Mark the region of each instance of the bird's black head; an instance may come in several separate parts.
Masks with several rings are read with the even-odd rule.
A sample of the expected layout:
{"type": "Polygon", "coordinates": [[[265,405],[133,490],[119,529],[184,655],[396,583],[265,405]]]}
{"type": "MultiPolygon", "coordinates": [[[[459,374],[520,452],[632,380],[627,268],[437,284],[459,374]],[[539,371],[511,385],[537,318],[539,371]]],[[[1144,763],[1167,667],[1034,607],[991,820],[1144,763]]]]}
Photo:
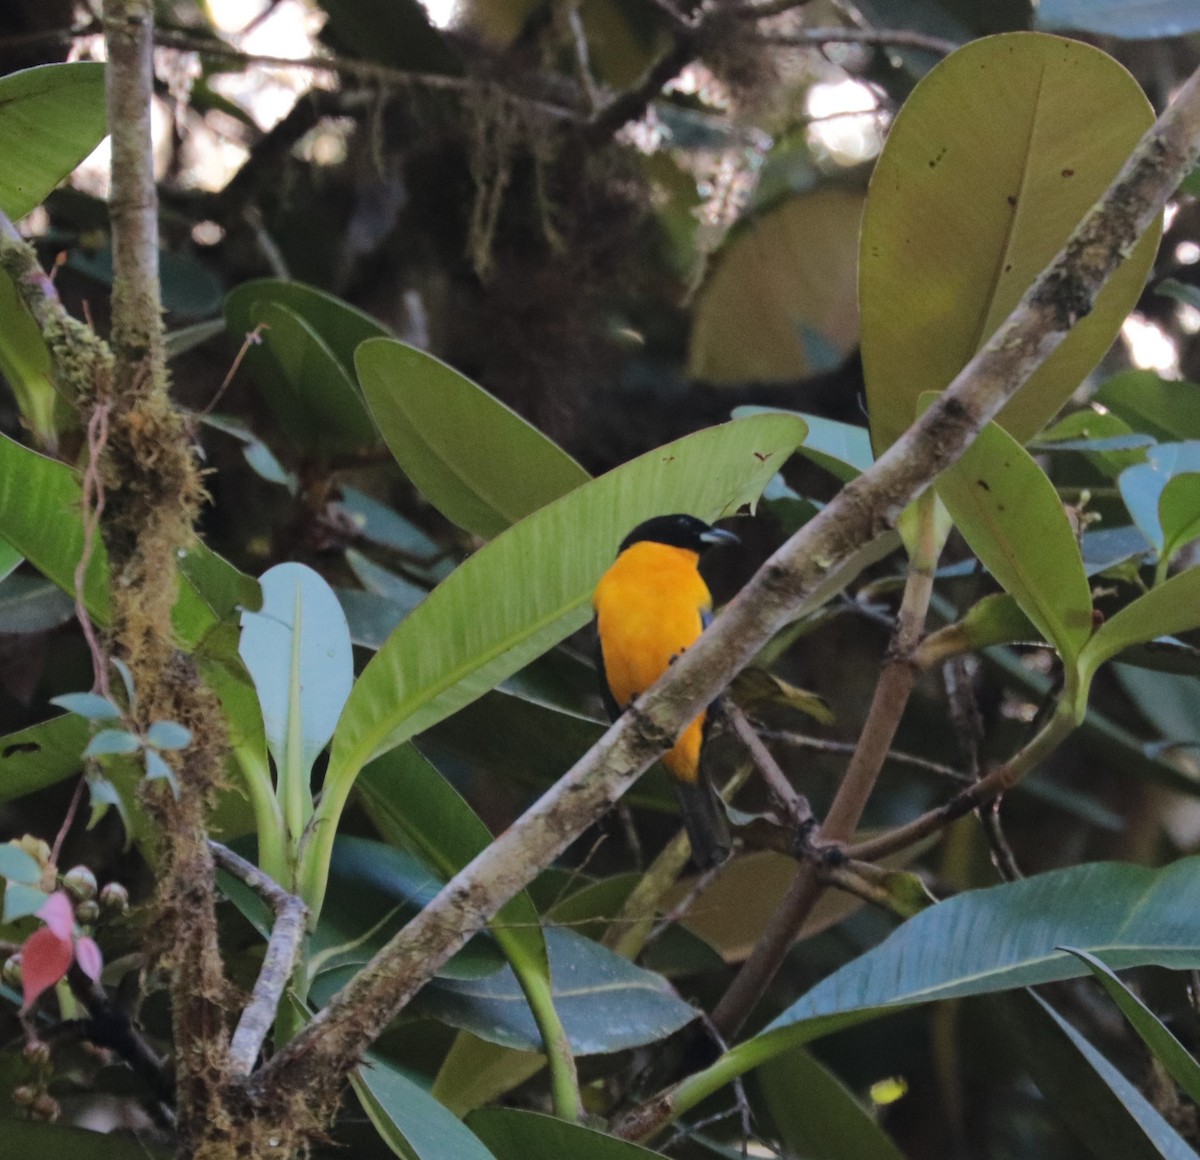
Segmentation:
{"type": "Polygon", "coordinates": [[[710,526],[697,518],[682,513],[651,518],[635,527],[621,543],[618,551],[622,552],[635,543],[646,541],[687,549],[701,554],[717,543],[738,542],[738,537],[730,532],[710,526]]]}

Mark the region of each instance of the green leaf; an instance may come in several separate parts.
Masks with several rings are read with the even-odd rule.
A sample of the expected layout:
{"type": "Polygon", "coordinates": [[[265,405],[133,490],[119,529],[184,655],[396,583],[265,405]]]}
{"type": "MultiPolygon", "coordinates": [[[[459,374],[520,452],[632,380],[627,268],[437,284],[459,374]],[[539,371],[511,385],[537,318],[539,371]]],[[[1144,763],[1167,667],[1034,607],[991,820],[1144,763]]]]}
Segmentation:
{"type": "Polygon", "coordinates": [[[93,736],[83,752],[83,757],[94,757],[108,755],[131,754],[136,753],[141,747],[141,742],[136,735],[124,730],[105,729],[98,732],[93,736]]]}
{"type": "Polygon", "coordinates": [[[7,924],[36,913],[42,906],[48,897],[47,893],[37,888],[19,882],[8,882],[4,891],[2,922],[7,924]]]}
{"type": "Polygon", "coordinates": [[[489,1104],[538,1073],[545,1065],[545,1056],[537,1052],[521,1052],[484,1041],[466,1032],[459,1032],[444,1059],[433,1084],[432,1094],[457,1116],[464,1116],[469,1112],[489,1104]]]}
{"type": "Polygon", "coordinates": [[[169,784],[175,796],[178,797],[179,789],[174,769],[157,751],[147,748],[143,753],[147,780],[163,780],[169,784]]]}
{"type": "MultiPolygon", "coordinates": [[[[47,458],[0,434],[0,536],[64,592],[75,593],[75,571],[83,549],[84,539],[80,512],[82,493],[76,474],[67,465],[47,458]]],[[[186,645],[195,645],[218,620],[212,606],[185,573],[172,615],[174,628],[186,645]]],[[[89,615],[101,626],[107,625],[109,616],[107,554],[103,542],[97,537],[84,581],[84,603],[89,615]]],[[[181,563],[181,570],[193,559],[206,571],[254,583],[202,545],[196,545],[181,563]]]]}
{"type": "Polygon", "coordinates": [[[89,739],[90,729],[87,720],[73,713],[68,713],[0,738],[0,802],[10,801],[53,784],[80,771],[82,766],[81,754],[89,739]]]}
{"type": "MultiPolygon", "coordinates": [[[[452,786],[410,744],[384,755],[366,769],[360,783],[368,811],[383,834],[425,858],[448,879],[491,842],[491,833],[452,786]]],[[[520,891],[502,907],[488,925],[519,986],[539,1036],[538,1046],[547,1045],[557,1100],[560,1087],[576,1088],[573,1065],[563,1050],[569,1039],[555,1005],[549,958],[538,913],[526,891],[520,891]]]]}
{"type": "Polygon", "coordinates": [[[758,1082],[783,1143],[791,1154],[817,1160],[904,1160],[903,1155],[870,1113],[839,1079],[804,1049],[795,1049],[772,1060],[758,1071],[758,1082]]]}
{"type": "Polygon", "coordinates": [[[40,576],[21,573],[10,576],[0,583],[0,633],[33,634],[46,632],[70,621],[76,612],[73,599],[51,582],[40,576]]]}
{"type": "Polygon", "coordinates": [[[936,484],[937,492],[972,550],[1047,640],[1054,645],[1069,669],[1092,632],[1091,593],[1073,531],[1054,486],[1020,444],[996,424],[990,423],[956,465],[942,474],[936,484]]]}
{"type": "MultiPolygon", "coordinates": [[[[255,303],[272,303],[285,307],[306,322],[320,337],[347,375],[352,375],[354,351],[361,342],[373,337],[389,337],[388,329],[369,315],[332,295],[300,282],[272,279],[259,279],[244,283],[229,293],[225,302],[225,317],[230,335],[239,342],[255,327],[251,316],[255,303]]],[[[250,349],[248,358],[255,360],[254,348],[250,349]]]]}
{"type": "Polygon", "coordinates": [[[404,618],[410,613],[417,602],[407,604],[372,592],[355,589],[338,588],[334,590],[345,616],[352,641],[355,645],[375,651],[379,649],[404,618]]]}
{"type": "Polygon", "coordinates": [[[1132,39],[1153,39],[1183,36],[1200,30],[1200,12],[1190,0],[1040,0],[1035,10],[1037,24],[1044,28],[1086,32],[1096,35],[1132,39]]]}
{"type": "Polygon", "coordinates": [[[428,590],[378,564],[351,547],[345,552],[346,561],[357,578],[369,592],[382,596],[410,611],[428,594],[428,590]]]}
{"type": "MultiPolygon", "coordinates": [[[[310,941],[309,971],[316,979],[310,996],[320,1003],[378,951],[404,922],[434,897],[444,882],[428,861],[375,840],[343,835],[336,839],[331,860],[329,905],[323,910],[310,941]]],[[[504,964],[493,939],[485,933],[472,939],[439,973],[444,976],[470,979],[496,974],[504,964]]]]}
{"type": "Polygon", "coordinates": [[[190,730],[176,721],[154,721],[149,727],[146,734],[146,740],[155,747],[161,750],[176,750],[185,748],[191,743],[192,735],[190,730]]]}
{"type": "MultiPolygon", "coordinates": [[[[1122,498],[1133,520],[1162,558],[1168,559],[1160,510],[1163,494],[1169,482],[1178,476],[1200,472],[1200,439],[1186,442],[1161,444],[1149,450],[1145,463],[1134,465],[1121,473],[1118,482],[1122,498]]],[[[1188,501],[1195,499],[1192,485],[1185,485],[1184,490],[1170,506],[1171,525],[1177,534],[1185,532],[1195,509],[1188,506],[1188,501]]]]}
{"type": "Polygon", "coordinates": [[[1148,433],[1161,440],[1172,442],[1200,439],[1200,386],[1192,383],[1164,379],[1153,371],[1135,370],[1113,376],[1102,385],[1094,397],[1096,401],[1121,418],[1135,430],[1148,433]]]}
{"type": "Polygon", "coordinates": [[[1179,633],[1200,625],[1200,568],[1190,568],[1160,584],[1127,605],[1102,625],[1092,636],[1080,657],[1080,665],[1090,675],[1102,664],[1132,645],[1179,633]]]}
{"type": "Polygon", "coordinates": [[[251,324],[265,326],[261,345],[248,352],[262,357],[247,360],[282,430],[300,445],[318,455],[327,456],[352,452],[376,444],[378,436],[354,381],[316,330],[296,312],[277,302],[259,300],[250,309],[251,324]]]}
{"type": "Polygon", "coordinates": [[[103,63],[77,62],[31,68],[0,78],[0,155],[5,158],[0,180],[0,208],[13,221],[19,220],[43,200],[103,139],[106,129],[103,63]]]}
{"type": "Polygon", "coordinates": [[[360,382],[372,415],[399,465],[425,497],[452,522],[487,539],[589,480],[588,473],[561,449],[514,412],[464,376],[432,356],[392,339],[373,339],[362,344],[355,357],[360,382]]]}
{"type": "MultiPolygon", "coordinates": [[[[863,357],[874,446],[879,450],[890,445],[916,418],[920,393],[945,387],[1006,318],[1030,284],[1057,253],[1076,224],[1111,181],[1154,116],[1135,80],[1109,56],[1089,45],[1040,34],[1014,33],[976,40],[950,55],[919,83],[897,116],[873,173],[862,229],[859,276],[863,357]]],[[[998,423],[1023,442],[1054,415],[1110,345],[1141,290],[1158,244],[1158,229],[1151,229],[1101,294],[1095,308],[1000,413],[998,423]]]]}
{"type": "Polygon", "coordinates": [[[286,562],[267,571],[260,579],[264,602],[260,612],[243,612],[239,653],[253,680],[262,709],[267,742],[276,765],[281,800],[292,838],[298,839],[312,812],[311,775],[314,763],[330,739],[353,685],[353,651],[348,628],[336,597],[324,579],[305,565],[286,562]]]}
{"type": "Polygon", "coordinates": [[[1196,1160],[1196,1156],[1142,1094],[1077,1031],[1036,994],[1031,992],[1006,995],[990,1000],[988,1006],[1001,1014],[1003,1035],[1013,1041],[1026,1068],[1056,1114],[1097,1160],[1196,1160]]]}
{"type": "Polygon", "coordinates": [[[587,622],[592,591],[630,528],[656,514],[685,510],[709,521],[754,500],[802,439],[805,427],[795,416],[763,415],[705,430],[650,452],[573,491],[514,526],[466,560],[402,622],[359,677],[338,723],[319,813],[322,820],[307,854],[310,904],[320,899],[314,876],[325,858],[318,846],[331,840],[341,808],[359,771],[372,758],[400,744],[482,695],[587,622]]]}
{"type": "Polygon", "coordinates": [[[91,721],[118,720],[122,717],[122,710],[108,698],[91,692],[64,694],[50,699],[50,703],[58,706],[70,713],[76,714],[91,721]]]}
{"type": "Polygon", "coordinates": [[[753,405],[735,407],[731,417],[738,418],[750,415],[768,413],[797,414],[805,423],[809,431],[798,452],[845,483],[849,482],[868,469],[874,462],[870,434],[867,428],[806,413],[753,405]]]}
{"type": "Polygon", "coordinates": [[[29,885],[39,883],[42,875],[42,867],[28,852],[11,842],[0,845],[0,877],[9,881],[29,885]]]}
{"type": "Polygon", "coordinates": [[[1162,556],[1168,562],[1184,547],[1200,534],[1200,473],[1190,472],[1174,475],[1165,485],[1159,498],[1158,515],[1164,541],[1162,556]]]}
{"type": "Polygon", "coordinates": [[[589,1128],[554,1117],[526,1110],[493,1108],[473,1112],[467,1119],[468,1127],[483,1140],[497,1160],[610,1160],[660,1160],[659,1153],[589,1128]]]}
{"type": "MultiPolygon", "coordinates": [[[[412,745],[405,745],[381,756],[365,768],[358,783],[367,811],[384,836],[425,860],[447,880],[492,842],[492,834],[458,792],[412,745]]],[[[525,891],[519,892],[491,921],[503,950],[523,942],[526,956],[545,965],[546,954],[537,910],[525,891]]]]}
{"type": "Polygon", "coordinates": [[[12,280],[6,272],[0,271],[0,372],[11,387],[22,416],[43,447],[53,450],[57,441],[57,426],[55,416],[57,396],[53,381],[52,362],[40,329],[20,297],[12,280]]]}
{"type": "Polygon", "coordinates": [[[1190,920],[1191,904],[1200,880],[1200,859],[1192,856],[1158,870],[1117,863],[1091,863],[958,895],[920,912],[885,939],[817,984],[756,1036],[735,1046],[710,1068],[682,1082],[677,1105],[683,1112],[737,1075],[789,1049],[837,1030],[921,1003],[1019,988],[1082,975],[1087,970],[1077,958],[1059,949],[1064,944],[1088,950],[1117,969],[1150,964],[1185,970],[1200,965],[1200,932],[1190,920]]]}
{"type": "MultiPolygon", "coordinates": [[[[554,1001],[573,1052],[578,1055],[610,1053],[651,1043],[666,1037],[698,1017],[698,1011],[682,1001],[663,978],[634,964],[571,930],[552,927],[545,931],[554,1001]]],[[[527,1005],[525,994],[512,972],[507,968],[486,977],[467,980],[440,979],[423,989],[412,1008],[487,1041],[526,1051],[541,1050],[542,1038],[527,1005]]]]}
{"type": "Polygon", "coordinates": [[[1200,287],[1186,283],[1174,278],[1163,278],[1154,288],[1155,293],[1193,307],[1200,310],[1200,287]]]}
{"type": "Polygon", "coordinates": [[[860,192],[828,184],[814,192],[787,199],[730,234],[702,288],[694,310],[688,357],[688,377],[719,383],[794,381],[834,367],[854,349],[857,339],[855,256],[863,202],[860,192]]]}
{"type": "Polygon", "coordinates": [[[1111,969],[1101,960],[1086,952],[1063,947],[1082,960],[1118,1006],[1127,1019],[1169,1074],[1194,1103],[1200,1103],[1200,1065],[1140,999],[1126,987],[1111,969]]]}
{"type": "Polygon", "coordinates": [[[396,1155],[406,1160],[492,1160],[492,1154],[466,1126],[423,1088],[376,1054],[369,1053],[364,1064],[360,1065],[351,1076],[351,1082],[364,1110],[381,1137],[396,1155]]]}
{"type": "Polygon", "coordinates": [[[412,523],[385,505],[353,488],[343,487],[339,506],[347,515],[361,536],[374,543],[401,553],[412,561],[428,565],[442,552],[437,544],[412,523]]]}
{"type": "Polygon", "coordinates": [[[12,1155],[35,1156],[41,1154],[54,1156],[56,1160],[170,1160],[172,1150],[152,1145],[138,1135],[109,1134],[56,1124],[5,1118],[3,1129],[6,1148],[12,1149],[12,1155]]]}
{"type": "Polygon", "coordinates": [[[1145,448],[1155,443],[1154,435],[1144,432],[1134,432],[1127,422],[1112,413],[1099,413],[1089,408],[1073,413],[1041,432],[1029,449],[1033,451],[1076,451],[1084,454],[1090,464],[1107,477],[1115,479],[1125,468],[1146,460],[1145,448]]]}

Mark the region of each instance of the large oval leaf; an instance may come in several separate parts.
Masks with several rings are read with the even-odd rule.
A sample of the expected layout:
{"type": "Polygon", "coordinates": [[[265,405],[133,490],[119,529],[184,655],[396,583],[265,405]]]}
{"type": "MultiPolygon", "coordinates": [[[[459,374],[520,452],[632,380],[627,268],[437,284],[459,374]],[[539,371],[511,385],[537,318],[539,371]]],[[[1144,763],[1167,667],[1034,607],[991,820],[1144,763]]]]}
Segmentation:
{"type": "MultiPolygon", "coordinates": [[[[1016,33],[976,40],[951,55],[921,81],[897,117],[873,175],[863,224],[860,275],[862,347],[874,443],[878,450],[891,444],[915,419],[919,393],[947,385],[1008,314],[1108,184],[1153,118],[1152,109],[1133,78],[1109,56],[1085,44],[1040,34],[1016,33]]],[[[1157,246],[1158,230],[1151,230],[1101,293],[1097,305],[1000,413],[999,422],[1023,443],[1053,415],[1108,348],[1140,292],[1157,246]]]]}
{"type": "MultiPolygon", "coordinates": [[[[227,327],[232,337],[239,342],[255,325],[252,315],[256,303],[281,305],[303,320],[321,339],[347,374],[352,376],[354,352],[358,345],[369,338],[390,336],[387,328],[369,315],[338,298],[301,282],[273,279],[258,279],[240,285],[227,295],[224,308],[227,327]]],[[[251,348],[247,356],[255,361],[255,352],[251,348]]]]}
{"type": "Polygon", "coordinates": [[[359,393],[356,382],[317,331],[304,318],[280,302],[262,301],[253,304],[249,314],[252,325],[264,327],[261,345],[249,352],[257,356],[251,364],[282,429],[306,448],[323,455],[352,451],[376,443],[377,434],[359,393]]]}
{"type": "Polygon", "coordinates": [[[703,289],[695,313],[690,341],[688,374],[707,381],[739,383],[796,379],[835,367],[854,348],[858,337],[855,256],[863,197],[844,189],[830,188],[785,202],[731,237],[703,289]]]}
{"type": "Polygon", "coordinates": [[[268,570],[260,579],[263,596],[261,611],[243,611],[239,653],[254,683],[261,708],[266,740],[276,765],[281,797],[292,838],[298,838],[312,811],[311,776],[314,763],[331,738],[353,682],[353,650],[347,624],[336,595],[322,577],[305,565],[289,562],[268,570]]]}
{"type": "Polygon", "coordinates": [[[734,1077],[793,1047],[849,1026],[920,1003],[1017,988],[1084,975],[1088,968],[1062,946],[1088,950],[1116,969],[1150,964],[1185,970],[1200,965],[1200,929],[1192,920],[1193,899],[1200,881],[1200,858],[1190,857],[1158,870],[1117,863],[1090,863],[960,895],[922,911],[878,945],[825,978],[754,1037],[739,1044],[708,1069],[683,1082],[677,1090],[675,1110],[681,1113],[734,1077]]]}
{"type": "Polygon", "coordinates": [[[13,221],[28,213],[101,142],[105,134],[104,64],[89,62],[44,65],[0,77],[0,155],[5,159],[0,174],[0,208],[13,221]]]}
{"type": "Polygon", "coordinates": [[[1069,669],[1092,633],[1092,608],[1090,588],[1073,530],[1053,484],[1020,444],[995,423],[989,423],[963,457],[937,480],[937,492],[973,551],[1047,640],[1056,647],[1069,669]]]}
{"type": "Polygon", "coordinates": [[[591,478],[569,455],[502,403],[449,366],[425,352],[391,339],[365,341],[354,357],[358,374],[370,411],[398,463],[421,493],[453,523],[487,539],[591,478]]]}
{"type": "MultiPolygon", "coordinates": [[[[555,1005],[573,1053],[584,1055],[616,1052],[662,1040],[699,1016],[699,1012],[680,999],[664,977],[644,969],[572,930],[552,927],[545,931],[555,1005]]],[[[488,1041],[528,1052],[542,1050],[542,1036],[530,1012],[523,989],[509,968],[485,977],[467,980],[437,978],[422,990],[411,1008],[488,1041]]]]}

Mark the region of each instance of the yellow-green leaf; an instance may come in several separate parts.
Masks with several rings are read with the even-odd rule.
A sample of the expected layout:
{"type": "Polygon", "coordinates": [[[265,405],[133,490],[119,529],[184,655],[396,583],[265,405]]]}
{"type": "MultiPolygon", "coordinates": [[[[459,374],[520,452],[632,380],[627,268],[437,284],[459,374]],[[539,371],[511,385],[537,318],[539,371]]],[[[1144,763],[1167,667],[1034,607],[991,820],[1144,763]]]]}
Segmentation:
{"type": "MultiPolygon", "coordinates": [[[[862,348],[874,444],[881,451],[915,420],[919,393],[945,387],[1006,318],[1033,280],[1057,253],[1079,220],[1110,182],[1154,116],[1149,103],[1130,74],[1107,54],[1079,42],[1038,33],[1013,33],[976,40],[951,55],[920,82],[898,116],[874,171],[863,221],[860,276],[862,348]]],[[[1002,411],[998,421],[1023,443],[1053,416],[1108,348],[1142,288],[1157,246],[1158,230],[1152,228],[1108,284],[1093,310],[1002,411]]]]}

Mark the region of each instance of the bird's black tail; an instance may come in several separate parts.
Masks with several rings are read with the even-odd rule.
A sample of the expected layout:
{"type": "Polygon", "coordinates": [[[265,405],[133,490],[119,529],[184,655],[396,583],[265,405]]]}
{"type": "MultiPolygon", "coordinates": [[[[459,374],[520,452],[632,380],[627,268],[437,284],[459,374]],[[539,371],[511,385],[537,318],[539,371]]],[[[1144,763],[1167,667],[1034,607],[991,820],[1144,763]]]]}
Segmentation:
{"type": "Polygon", "coordinates": [[[722,802],[709,781],[701,775],[694,783],[673,778],[678,793],[684,824],[690,840],[693,863],[703,872],[727,860],[731,850],[731,837],[726,813],[722,802]]]}

